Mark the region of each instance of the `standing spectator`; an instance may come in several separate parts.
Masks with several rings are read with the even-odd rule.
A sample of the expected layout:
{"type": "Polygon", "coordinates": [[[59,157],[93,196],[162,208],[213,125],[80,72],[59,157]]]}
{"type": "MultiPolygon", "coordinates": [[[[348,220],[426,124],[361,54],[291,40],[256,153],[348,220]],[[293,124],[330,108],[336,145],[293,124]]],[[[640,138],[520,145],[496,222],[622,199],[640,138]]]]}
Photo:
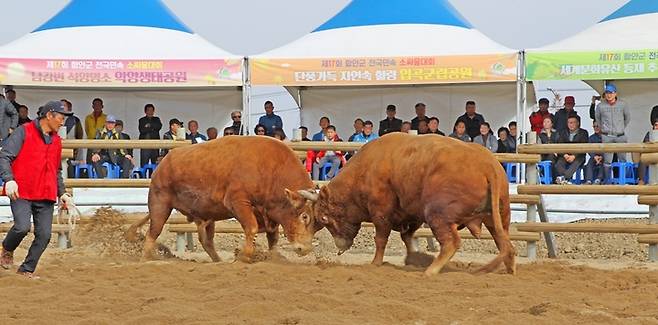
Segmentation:
{"type": "Polygon", "coordinates": [[[29,111],[28,107],[24,105],[20,105],[18,109],[18,124],[19,126],[23,124],[31,122],[31,120],[28,115],[29,111]]]}
{"type": "Polygon", "coordinates": [[[596,116],[595,118],[596,103],[597,99],[599,101],[601,100],[601,96],[592,96],[591,100],[591,104],[589,109],[590,119],[591,117],[592,121],[595,121],[596,116]]]}
{"type": "Polygon", "coordinates": [[[653,107],[650,114],[650,122],[652,122],[658,120],[658,105],[657,105],[653,107]]]}
{"type": "Polygon", "coordinates": [[[244,129],[243,125],[241,121],[242,113],[241,111],[233,111],[231,114],[232,124],[231,126],[234,130],[234,134],[239,135],[243,135],[247,134],[244,129]]]}
{"type": "Polygon", "coordinates": [[[404,133],[408,133],[411,128],[411,122],[407,121],[404,121],[402,124],[400,132],[404,133]]]}
{"type": "MultiPolygon", "coordinates": [[[[66,139],[84,139],[84,130],[81,122],[79,118],[75,116],[72,110],[72,103],[66,99],[61,99],[60,103],[61,102],[64,107],[66,113],[68,114],[65,118],[64,125],[66,128],[66,139]]],[[[84,164],[85,160],[84,149],[73,149],[74,157],[67,159],[67,170],[68,178],[73,178],[75,175],[75,166],[79,164],[84,164]]]]}
{"type": "Polygon", "coordinates": [[[105,125],[106,120],[107,116],[103,112],[104,105],[103,100],[99,98],[95,98],[92,102],[92,113],[86,116],[85,121],[85,128],[86,134],[88,139],[95,139],[98,131],[102,130],[105,125]]]}
{"type": "Polygon", "coordinates": [[[567,125],[567,121],[570,116],[577,116],[580,121],[578,114],[574,109],[575,103],[575,98],[572,96],[566,96],[564,100],[564,107],[556,112],[555,117],[555,128],[559,133],[566,132],[568,128],[567,125]]]}
{"type": "Polygon", "coordinates": [[[553,122],[555,116],[548,111],[550,101],[546,98],[541,98],[538,102],[539,107],[538,111],[531,114],[529,118],[532,130],[536,132],[537,134],[541,133],[543,126],[543,122],[546,117],[550,117],[553,122]]]}
{"type": "Polygon", "coordinates": [[[364,122],[364,126],[362,132],[355,136],[353,140],[355,142],[367,143],[374,140],[378,138],[377,134],[373,133],[373,122],[368,120],[364,122]]]}
{"type": "MultiPolygon", "coordinates": [[[[306,162],[307,160],[307,171],[309,166],[309,162],[313,161],[312,170],[312,174],[313,180],[319,180],[319,175],[320,169],[326,164],[330,162],[331,166],[326,176],[326,179],[330,179],[334,177],[343,161],[343,153],[340,151],[332,151],[329,150],[325,151],[319,151],[316,155],[311,151],[308,152],[306,162]]],[[[334,125],[329,125],[326,129],[327,133],[323,141],[330,142],[334,142],[343,141],[338,137],[334,125]]],[[[372,128],[372,121],[371,123],[370,122],[372,128]]]]}
{"type": "Polygon", "coordinates": [[[442,136],[446,136],[445,135],[442,131],[439,130],[439,119],[436,117],[430,117],[428,121],[428,134],[437,134],[442,136]]]}
{"type": "Polygon", "coordinates": [[[420,120],[418,123],[418,130],[417,130],[419,135],[428,134],[429,132],[428,120],[420,120]]]}
{"type": "Polygon", "coordinates": [[[313,135],[312,140],[313,141],[323,141],[323,140],[326,135],[326,130],[329,125],[330,125],[330,121],[328,117],[324,116],[320,118],[319,125],[321,127],[321,131],[313,135]]]}
{"type": "Polygon", "coordinates": [[[4,98],[0,98],[0,141],[5,140],[18,125],[18,114],[16,109],[10,101],[4,98]]]}
{"type": "Polygon", "coordinates": [[[511,148],[512,152],[516,152],[516,145],[518,140],[517,133],[517,122],[515,121],[510,121],[508,125],[509,133],[509,137],[507,140],[507,146],[511,148]]]}
{"type": "MultiPolygon", "coordinates": [[[[131,139],[130,135],[124,132],[124,122],[121,120],[117,119],[115,129],[118,135],[120,140],[129,140],[131,139]]],[[[136,165],[135,159],[133,153],[133,149],[125,149],[125,150],[130,157],[130,161],[133,167],[133,169],[136,165]]],[[[156,159],[157,161],[157,156],[156,159]]]]}
{"type": "Polygon", "coordinates": [[[63,124],[65,115],[70,115],[59,101],[49,101],[40,112],[37,120],[17,128],[13,135],[6,140],[0,149],[0,176],[4,182],[5,191],[10,200],[14,223],[2,243],[2,251],[0,255],[0,266],[6,270],[13,266],[13,253],[31,229],[31,218],[34,224],[34,239],[23,263],[18,269],[17,273],[28,278],[38,278],[34,273],[40,258],[50,242],[55,201],[59,198],[62,207],[74,208],[72,197],[66,193],[61,173],[61,139],[58,135],[58,130],[63,124]]]}
{"type": "Polygon", "coordinates": [[[481,145],[488,149],[491,153],[496,153],[498,149],[498,142],[495,136],[493,135],[488,122],[483,122],[480,126],[480,134],[473,139],[473,142],[481,145]]]}
{"type": "Polygon", "coordinates": [[[188,123],[188,130],[191,132],[188,134],[186,134],[186,139],[192,141],[192,144],[194,144],[207,141],[207,137],[204,135],[198,132],[198,130],[199,126],[197,121],[195,120],[190,120],[188,123]]]}
{"type": "Polygon", "coordinates": [[[348,141],[350,142],[354,141],[354,137],[361,133],[363,130],[364,125],[364,121],[360,118],[357,118],[354,122],[353,126],[355,131],[354,132],[349,138],[348,141]]]}
{"type": "MultiPolygon", "coordinates": [[[[162,128],[162,123],[159,117],[155,116],[155,106],[149,103],[144,106],[144,110],[145,116],[140,118],[138,121],[139,135],[139,139],[151,139],[155,140],[160,139],[160,131],[162,128]]],[[[158,149],[140,149],[140,162],[142,167],[149,163],[155,163],[159,155],[158,149]]]]}
{"type": "MultiPolygon", "coordinates": [[[[124,149],[95,149],[91,157],[92,165],[99,178],[105,178],[107,175],[107,170],[101,165],[107,162],[118,166],[122,169],[121,174],[121,178],[129,178],[131,172],[134,166],[132,162],[133,160],[132,156],[124,149]]],[[[105,127],[97,132],[96,139],[111,140],[120,140],[120,133],[115,129],[117,120],[114,116],[110,115],[106,119],[105,127]]]]}
{"type": "Polygon", "coordinates": [[[271,101],[267,101],[264,103],[264,107],[266,114],[260,117],[259,124],[265,126],[266,131],[266,135],[272,136],[275,129],[278,128],[283,129],[283,123],[281,117],[273,113],[274,109],[274,105],[271,101]]]}
{"type": "Polygon", "coordinates": [[[417,133],[421,134],[419,127],[419,123],[420,121],[424,121],[428,122],[429,118],[425,115],[426,113],[426,105],[423,103],[417,103],[415,106],[416,117],[411,120],[412,130],[416,130],[420,131],[417,133]]]}
{"type": "Polygon", "coordinates": [[[400,132],[402,124],[402,120],[395,117],[396,113],[396,105],[387,105],[386,112],[387,118],[381,121],[379,125],[379,137],[389,133],[394,132],[400,132]]]}
{"type": "Polygon", "coordinates": [[[254,131],[255,135],[260,136],[266,136],[266,128],[265,126],[261,124],[257,124],[254,129],[254,131]]]}
{"type": "Polygon", "coordinates": [[[17,95],[15,90],[13,89],[8,89],[6,92],[7,97],[5,98],[13,105],[15,110],[18,110],[21,105],[16,100],[17,95]]]}
{"type": "MultiPolygon", "coordinates": [[[[183,122],[177,119],[178,118],[174,118],[169,120],[169,130],[163,134],[163,140],[175,140],[177,137],[178,130],[183,126],[183,122]]],[[[169,151],[169,149],[161,149],[160,154],[158,158],[158,163],[169,151]]]]}
{"type": "MultiPolygon", "coordinates": [[[[223,136],[229,136],[236,135],[235,130],[231,125],[230,127],[228,127],[224,128],[223,132],[223,136]]],[[[217,132],[216,129],[215,132],[217,132]]]]}
{"type": "Polygon", "coordinates": [[[466,133],[473,139],[480,134],[480,125],[485,122],[485,118],[480,114],[476,113],[476,103],[472,100],[466,102],[465,108],[466,112],[457,119],[459,121],[463,121],[466,127],[466,133]]]}
{"type": "MultiPolygon", "coordinates": [[[[617,98],[617,88],[612,84],[608,84],[605,88],[604,99],[597,105],[595,112],[595,119],[599,124],[601,128],[602,140],[603,143],[627,143],[627,138],[625,135],[625,129],[631,121],[630,110],[627,104],[623,101],[617,98]]],[[[604,153],[604,161],[606,165],[610,165],[613,157],[613,153],[604,153]]],[[[627,161],[625,153],[618,153],[617,157],[620,162],[627,161]]]]}
{"type": "Polygon", "coordinates": [[[453,128],[453,132],[448,136],[465,142],[470,142],[472,141],[471,137],[467,134],[466,133],[466,126],[465,122],[461,120],[457,120],[453,128]]]}
{"type": "Polygon", "coordinates": [[[510,147],[508,139],[510,138],[509,130],[505,127],[500,127],[502,128],[499,128],[497,133],[499,138],[498,141],[498,147],[496,152],[499,153],[512,153],[516,151],[510,147]]]}
{"type": "Polygon", "coordinates": [[[301,133],[302,141],[310,141],[312,140],[308,138],[308,128],[304,126],[300,126],[301,133]]]}
{"type": "MultiPolygon", "coordinates": [[[[543,127],[541,132],[538,137],[538,143],[543,144],[549,144],[558,143],[559,139],[559,135],[555,129],[553,129],[553,123],[551,117],[546,117],[543,121],[543,127]]],[[[553,168],[557,160],[557,153],[552,153],[550,154],[542,154],[541,157],[542,161],[551,161],[553,168]]]]}
{"type": "MultiPolygon", "coordinates": [[[[585,162],[585,154],[560,154],[557,161],[555,169],[556,171],[556,183],[563,184],[571,184],[570,180],[580,167],[581,169],[585,162]]],[[[588,132],[580,127],[580,123],[578,117],[574,116],[569,116],[567,123],[568,130],[559,134],[559,143],[587,143],[589,138],[588,132]]]]}
{"type": "MultiPolygon", "coordinates": [[[[640,162],[638,166],[638,185],[644,185],[645,183],[645,177],[647,170],[648,166],[644,163],[640,162]]],[[[651,142],[651,132],[653,131],[648,131],[645,135],[644,140],[643,138],[643,143],[647,143],[651,142]]],[[[658,115],[653,121],[652,126],[652,130],[658,130],[658,115]]],[[[658,106],[654,106],[654,108],[658,107],[658,106]]]]}
{"type": "MultiPolygon", "coordinates": [[[[589,153],[589,160],[585,168],[585,178],[586,184],[595,184],[597,185],[602,184],[605,178],[605,168],[602,153],[589,153]]],[[[598,122],[594,121],[592,125],[594,132],[589,138],[588,141],[590,143],[602,143],[601,131],[598,122]]]]}
{"type": "MultiPolygon", "coordinates": [[[[211,127],[207,129],[207,132],[208,140],[213,140],[217,138],[218,136],[218,132],[217,128],[213,127],[211,127]]],[[[233,130],[233,134],[235,134],[235,132],[233,128],[231,127],[227,127],[230,128],[233,130]]],[[[226,127],[224,130],[224,134],[226,131],[226,127]]]]}

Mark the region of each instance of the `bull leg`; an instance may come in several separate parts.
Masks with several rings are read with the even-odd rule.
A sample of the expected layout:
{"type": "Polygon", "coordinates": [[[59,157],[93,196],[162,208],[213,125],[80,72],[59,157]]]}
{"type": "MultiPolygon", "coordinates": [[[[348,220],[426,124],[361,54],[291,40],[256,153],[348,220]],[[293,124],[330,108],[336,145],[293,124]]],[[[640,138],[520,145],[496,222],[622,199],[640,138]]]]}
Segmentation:
{"type": "Polygon", "coordinates": [[[375,255],[371,263],[372,264],[378,266],[383,265],[383,260],[384,254],[388,239],[390,235],[391,231],[391,227],[386,223],[375,224],[375,238],[376,250],[375,255]]]}
{"type": "Polygon", "coordinates": [[[453,223],[451,224],[432,222],[430,226],[441,247],[439,255],[435,259],[430,266],[426,269],[425,274],[427,276],[437,275],[454,255],[460,246],[460,239],[457,228],[458,225],[453,223]]]}
{"type": "Polygon", "coordinates": [[[168,218],[171,213],[172,209],[168,204],[160,202],[154,203],[149,202],[149,209],[150,225],[144,243],[142,260],[152,260],[155,256],[156,241],[160,234],[168,218]]]}
{"type": "Polygon", "coordinates": [[[280,228],[276,227],[275,230],[267,232],[266,233],[268,243],[268,247],[270,251],[274,251],[276,250],[278,241],[280,237],[279,234],[279,229],[280,228]]]}
{"type": "Polygon", "coordinates": [[[219,262],[220,259],[215,249],[214,244],[214,234],[215,224],[214,220],[208,220],[200,221],[194,220],[197,226],[198,234],[198,239],[200,243],[213,262],[219,262]]]}
{"type": "Polygon", "coordinates": [[[491,234],[500,253],[493,260],[478,270],[477,273],[488,273],[493,271],[503,262],[506,268],[507,273],[512,274],[516,274],[515,255],[515,250],[509,237],[509,222],[503,224],[505,233],[501,234],[496,232],[491,216],[484,218],[484,224],[491,234]]]}
{"type": "Polygon", "coordinates": [[[410,224],[408,229],[405,230],[400,233],[401,239],[404,243],[406,247],[407,255],[412,254],[418,252],[418,245],[417,241],[413,238],[413,236],[415,232],[420,226],[417,224],[410,224]]]}
{"type": "Polygon", "coordinates": [[[236,218],[240,223],[244,231],[245,237],[245,241],[243,249],[237,258],[240,260],[247,263],[251,263],[255,250],[255,245],[256,235],[259,229],[257,220],[252,207],[249,201],[245,199],[237,199],[233,198],[228,206],[232,208],[232,211],[236,218]]]}

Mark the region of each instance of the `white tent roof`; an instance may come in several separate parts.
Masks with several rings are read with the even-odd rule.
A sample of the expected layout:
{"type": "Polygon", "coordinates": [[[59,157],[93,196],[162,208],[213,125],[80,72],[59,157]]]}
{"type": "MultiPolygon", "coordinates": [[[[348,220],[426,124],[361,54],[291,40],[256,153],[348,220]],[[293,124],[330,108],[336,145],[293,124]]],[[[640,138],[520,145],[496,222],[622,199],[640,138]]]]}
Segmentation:
{"type": "MultiPolygon", "coordinates": [[[[0,83],[4,84],[38,86],[57,86],[57,84],[36,84],[17,77],[28,75],[32,72],[42,73],[56,72],[52,65],[65,71],[79,65],[65,60],[77,60],[91,63],[93,69],[88,66],[79,70],[98,70],[96,61],[144,60],[155,61],[166,60],[160,65],[155,64],[156,70],[186,73],[188,79],[196,79],[196,86],[237,86],[242,84],[241,69],[242,56],[232,54],[210,43],[184,25],[160,0],[145,0],[139,1],[129,0],[95,1],[73,0],[55,16],[32,32],[12,42],[0,47],[0,83]],[[47,63],[54,60],[62,60],[67,63],[47,63]]],[[[152,70],[138,66],[135,70],[142,72],[152,70]]],[[[91,86],[78,84],[74,86],[91,86]]],[[[191,86],[181,84],[175,86],[191,86]]],[[[129,62],[122,62],[125,66],[129,62]]]]}

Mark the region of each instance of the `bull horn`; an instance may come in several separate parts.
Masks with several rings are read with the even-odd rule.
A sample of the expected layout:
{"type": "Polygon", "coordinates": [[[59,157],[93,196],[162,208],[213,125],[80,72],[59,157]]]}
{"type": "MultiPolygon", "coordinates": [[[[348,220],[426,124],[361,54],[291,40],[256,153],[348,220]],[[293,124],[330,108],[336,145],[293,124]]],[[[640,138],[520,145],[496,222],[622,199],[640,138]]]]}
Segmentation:
{"type": "Polygon", "coordinates": [[[308,200],[315,202],[318,200],[318,194],[314,191],[302,190],[298,190],[297,193],[302,197],[308,200]]]}

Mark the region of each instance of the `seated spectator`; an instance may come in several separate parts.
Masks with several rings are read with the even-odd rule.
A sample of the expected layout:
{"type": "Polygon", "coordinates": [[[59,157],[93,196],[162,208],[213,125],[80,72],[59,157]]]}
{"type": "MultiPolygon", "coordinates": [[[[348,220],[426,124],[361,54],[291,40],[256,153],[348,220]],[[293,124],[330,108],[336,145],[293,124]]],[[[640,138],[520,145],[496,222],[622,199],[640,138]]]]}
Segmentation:
{"type": "Polygon", "coordinates": [[[498,142],[496,138],[491,131],[490,126],[488,122],[483,122],[480,126],[480,135],[479,135],[473,139],[473,142],[481,145],[488,149],[491,153],[496,153],[498,149],[498,142]]]}
{"type": "MultiPolygon", "coordinates": [[[[121,167],[121,178],[128,178],[134,166],[132,155],[125,149],[94,149],[91,157],[93,169],[100,178],[105,178],[107,175],[107,170],[101,165],[107,162],[121,167]]],[[[120,134],[116,128],[115,129],[117,120],[113,115],[108,115],[105,122],[105,127],[97,132],[96,139],[111,140],[120,140],[120,134]]]]}
{"type": "Polygon", "coordinates": [[[381,121],[380,120],[378,136],[382,136],[392,132],[400,132],[402,124],[402,120],[395,117],[396,113],[396,105],[387,105],[386,112],[387,118],[381,121]]]}
{"type": "Polygon", "coordinates": [[[465,142],[471,142],[472,140],[468,134],[466,132],[466,127],[465,122],[461,120],[457,120],[453,128],[453,132],[448,136],[465,142]]]}
{"type": "MultiPolygon", "coordinates": [[[[330,179],[334,177],[340,166],[344,161],[343,154],[341,151],[332,151],[329,150],[325,151],[320,151],[316,154],[312,151],[308,151],[306,160],[307,164],[307,170],[311,169],[310,162],[312,162],[312,176],[313,180],[319,180],[319,175],[320,169],[326,164],[330,162],[331,166],[326,176],[326,179],[330,179]]],[[[327,142],[335,142],[342,141],[337,134],[334,126],[330,125],[326,127],[326,135],[323,140],[327,142]]]]}
{"type": "MultiPolygon", "coordinates": [[[[217,138],[218,136],[218,132],[217,128],[213,127],[211,127],[207,129],[207,132],[208,140],[213,140],[217,138]]],[[[229,127],[227,128],[231,128],[233,127],[229,127]]]]}
{"type": "Polygon", "coordinates": [[[353,140],[354,142],[358,142],[367,143],[374,140],[378,138],[377,134],[373,133],[373,125],[372,121],[368,121],[370,120],[364,122],[364,127],[361,133],[355,136],[353,140]]]}
{"type": "Polygon", "coordinates": [[[278,128],[274,130],[273,137],[278,140],[283,141],[287,139],[286,135],[283,129],[278,129],[278,128]]]}
{"type": "MultiPolygon", "coordinates": [[[[421,119],[423,120],[419,120],[417,126],[418,126],[417,130],[419,135],[426,134],[430,133],[429,132],[428,122],[429,118],[427,120],[421,119]]],[[[412,124],[412,130],[413,128],[413,122],[412,124]]]]}
{"type": "Polygon", "coordinates": [[[436,117],[431,117],[430,119],[429,117],[428,128],[428,134],[437,134],[442,136],[446,136],[445,135],[442,131],[439,130],[439,119],[436,117]]]}
{"type": "Polygon", "coordinates": [[[23,124],[28,123],[32,120],[28,117],[28,107],[25,105],[19,105],[18,110],[18,126],[22,125],[23,124]]]}
{"type": "Polygon", "coordinates": [[[567,128],[567,121],[570,116],[578,116],[578,113],[574,110],[575,102],[575,98],[572,96],[566,96],[564,100],[564,107],[556,112],[554,117],[555,119],[555,129],[560,133],[566,132],[567,128]]]}
{"type": "Polygon", "coordinates": [[[480,125],[485,122],[485,118],[480,114],[476,113],[476,104],[474,100],[470,100],[466,102],[465,109],[465,113],[458,118],[457,121],[464,121],[466,128],[466,132],[470,138],[476,138],[479,134],[480,125]]]}
{"type": "Polygon", "coordinates": [[[236,135],[235,130],[236,129],[231,126],[229,127],[224,128],[223,132],[223,136],[227,136],[236,135]]]}
{"type": "MultiPolygon", "coordinates": [[[[646,181],[644,181],[646,173],[648,167],[645,163],[640,162],[638,166],[638,185],[644,185],[646,181]]],[[[645,135],[644,140],[643,138],[643,143],[647,143],[651,142],[651,131],[648,131],[645,135]]],[[[656,118],[653,121],[653,126],[652,130],[658,130],[658,117],[654,117],[656,118]]]]}
{"type": "Polygon", "coordinates": [[[326,128],[330,125],[330,121],[328,117],[324,116],[323,118],[322,116],[319,122],[319,126],[321,127],[321,131],[313,135],[312,140],[313,141],[323,141],[324,138],[326,134],[326,128]]]}
{"type": "MultiPolygon", "coordinates": [[[[605,179],[605,167],[602,153],[589,153],[589,160],[585,167],[585,178],[586,184],[594,184],[598,185],[603,183],[605,179]]],[[[589,138],[589,143],[602,143],[601,130],[598,122],[593,122],[593,128],[594,132],[589,138]]]]}
{"type": "Polygon", "coordinates": [[[300,128],[299,128],[301,131],[302,141],[310,141],[312,140],[308,138],[308,128],[304,126],[300,126],[300,128]]]}
{"type": "MultiPolygon", "coordinates": [[[[163,135],[163,140],[175,140],[177,137],[177,133],[179,129],[183,126],[183,123],[179,120],[176,118],[174,118],[169,120],[169,131],[165,132],[163,135]]],[[[161,149],[159,157],[157,159],[158,164],[164,156],[168,153],[169,149],[161,149]]]]}
{"type": "MultiPolygon", "coordinates": [[[[572,154],[567,153],[563,154],[560,154],[557,161],[555,169],[556,173],[556,183],[563,184],[570,184],[570,180],[579,168],[583,167],[585,160],[585,154],[572,154]]],[[[581,128],[577,116],[569,116],[567,123],[567,131],[560,133],[558,142],[563,143],[587,143],[589,139],[589,136],[587,131],[581,128]]]]}
{"type": "MultiPolygon", "coordinates": [[[[131,138],[128,134],[123,132],[124,128],[124,124],[122,120],[118,120],[117,118],[115,125],[116,123],[115,128],[116,131],[119,135],[119,139],[124,140],[130,140],[131,138]]],[[[132,156],[132,149],[127,149],[130,155],[132,156]]]]}
{"type": "MultiPolygon", "coordinates": [[[[549,144],[558,143],[559,137],[557,131],[553,127],[552,118],[546,117],[543,121],[543,127],[538,137],[538,143],[543,144],[549,144]]],[[[552,153],[550,154],[541,154],[541,161],[551,161],[553,168],[557,160],[557,153],[552,153]]]]}
{"type": "Polygon", "coordinates": [[[510,136],[509,131],[506,127],[502,127],[498,129],[498,148],[496,152],[499,153],[513,153],[516,151],[510,147],[509,144],[508,140],[510,136]]]}
{"type": "Polygon", "coordinates": [[[266,136],[266,130],[265,126],[261,124],[257,124],[254,129],[254,131],[255,135],[260,136],[266,136]]]}
{"type": "Polygon", "coordinates": [[[409,130],[411,130],[411,122],[407,121],[404,121],[402,124],[400,132],[405,133],[409,133],[409,130]]]}
{"type": "Polygon", "coordinates": [[[508,125],[509,133],[509,137],[507,141],[508,146],[512,149],[512,152],[516,152],[516,146],[518,138],[517,133],[517,125],[516,121],[511,121],[508,125]]]}
{"type": "Polygon", "coordinates": [[[529,117],[532,130],[538,134],[542,132],[543,122],[546,117],[550,117],[554,124],[554,115],[550,113],[548,109],[550,103],[547,98],[541,98],[538,102],[539,108],[537,112],[533,112],[529,117]]]}
{"type": "Polygon", "coordinates": [[[204,135],[198,132],[198,130],[199,126],[197,121],[195,120],[190,120],[188,123],[188,129],[191,133],[186,134],[186,140],[191,140],[193,144],[199,143],[207,141],[207,137],[204,135]]]}
{"type": "Polygon", "coordinates": [[[354,141],[354,137],[362,132],[364,126],[364,122],[361,118],[357,118],[354,122],[353,126],[355,131],[349,138],[348,141],[350,142],[354,141]]]}

